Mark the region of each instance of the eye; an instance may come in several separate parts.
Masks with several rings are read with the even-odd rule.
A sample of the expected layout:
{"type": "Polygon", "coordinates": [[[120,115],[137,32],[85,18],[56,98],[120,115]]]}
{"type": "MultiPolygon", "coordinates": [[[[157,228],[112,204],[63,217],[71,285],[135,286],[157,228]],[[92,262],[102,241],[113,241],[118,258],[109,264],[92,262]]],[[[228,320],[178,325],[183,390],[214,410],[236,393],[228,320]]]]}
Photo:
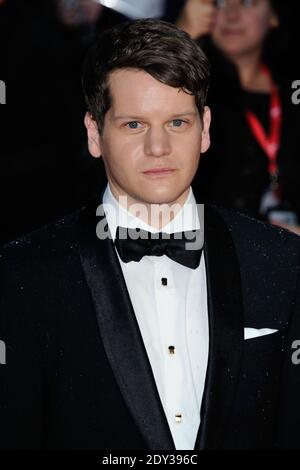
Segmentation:
{"type": "Polygon", "coordinates": [[[183,127],[184,124],[186,124],[186,121],[179,119],[175,119],[171,121],[173,125],[173,127],[183,127]]]}
{"type": "Polygon", "coordinates": [[[126,125],[125,126],[129,128],[130,129],[131,129],[135,130],[140,128],[141,124],[137,121],[133,121],[126,123],[126,125]]]}
{"type": "Polygon", "coordinates": [[[226,1],[224,0],[214,0],[214,3],[215,7],[221,9],[221,8],[225,8],[226,4],[226,1]]]}
{"type": "MultiPolygon", "coordinates": [[[[258,4],[258,1],[256,0],[240,0],[239,3],[239,5],[247,8],[250,8],[258,4]]],[[[214,3],[217,8],[222,9],[226,8],[228,5],[228,0],[214,0],[214,3]]]]}
{"type": "Polygon", "coordinates": [[[255,0],[242,0],[241,3],[243,6],[251,8],[249,7],[252,7],[257,4],[257,1],[255,0]]]}

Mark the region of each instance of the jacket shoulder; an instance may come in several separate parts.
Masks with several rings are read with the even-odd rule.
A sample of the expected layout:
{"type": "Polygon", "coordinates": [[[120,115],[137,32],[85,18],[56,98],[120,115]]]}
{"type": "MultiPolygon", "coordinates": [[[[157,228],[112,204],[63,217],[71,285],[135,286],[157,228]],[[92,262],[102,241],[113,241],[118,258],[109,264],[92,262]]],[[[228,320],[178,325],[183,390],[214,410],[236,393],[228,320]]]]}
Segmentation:
{"type": "Polygon", "coordinates": [[[1,247],[0,252],[1,261],[3,262],[6,258],[10,258],[15,256],[19,258],[26,254],[31,255],[35,252],[39,252],[41,256],[44,255],[50,255],[58,250],[62,251],[70,249],[77,242],[78,238],[79,219],[82,209],[60,218],[31,232],[21,236],[14,240],[8,242],[1,247]]]}
{"type": "Polygon", "coordinates": [[[210,206],[210,210],[214,211],[220,216],[230,232],[237,248],[244,255],[257,253],[266,258],[270,257],[275,258],[283,258],[293,257],[299,264],[300,248],[300,237],[297,235],[287,230],[262,221],[257,220],[233,210],[214,206],[210,206]]]}
{"type": "Polygon", "coordinates": [[[10,294],[11,298],[27,292],[27,297],[31,302],[35,294],[44,289],[52,290],[59,289],[60,283],[69,276],[79,276],[78,260],[79,224],[81,209],[69,215],[63,217],[34,231],[7,243],[0,249],[0,298],[3,299],[10,294]]]}
{"type": "Polygon", "coordinates": [[[278,237],[287,240],[296,242],[296,243],[300,241],[300,237],[297,235],[283,228],[273,225],[273,224],[255,219],[247,215],[241,213],[235,210],[213,205],[209,205],[210,209],[216,211],[224,220],[230,229],[237,227],[242,230],[248,230],[253,231],[256,233],[264,233],[269,236],[277,238],[278,237]]]}

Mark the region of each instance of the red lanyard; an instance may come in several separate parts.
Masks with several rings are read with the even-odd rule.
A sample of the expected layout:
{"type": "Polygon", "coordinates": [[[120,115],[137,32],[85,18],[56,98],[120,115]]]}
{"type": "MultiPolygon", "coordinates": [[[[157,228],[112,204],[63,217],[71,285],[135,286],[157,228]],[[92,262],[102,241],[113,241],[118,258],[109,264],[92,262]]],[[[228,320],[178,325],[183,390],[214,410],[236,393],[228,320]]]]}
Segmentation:
{"type": "MultiPolygon", "coordinates": [[[[277,179],[278,173],[278,168],[277,157],[280,145],[282,124],[282,107],[278,87],[272,84],[271,91],[270,111],[269,113],[271,126],[269,135],[266,133],[260,121],[252,111],[246,110],[246,118],[249,126],[255,138],[268,157],[268,171],[271,179],[273,180],[277,179]]],[[[270,71],[263,65],[263,72],[271,78],[270,71]]]]}

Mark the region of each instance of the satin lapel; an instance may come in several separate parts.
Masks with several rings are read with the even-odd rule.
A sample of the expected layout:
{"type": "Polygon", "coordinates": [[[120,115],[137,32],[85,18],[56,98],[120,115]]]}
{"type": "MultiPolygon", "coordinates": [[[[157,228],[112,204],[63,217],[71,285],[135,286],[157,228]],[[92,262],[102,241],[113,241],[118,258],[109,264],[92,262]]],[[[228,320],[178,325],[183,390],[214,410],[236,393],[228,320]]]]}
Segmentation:
{"type": "Polygon", "coordinates": [[[96,236],[96,226],[100,219],[95,217],[96,208],[84,211],[81,219],[82,233],[80,244],[80,252],[81,260],[86,279],[93,299],[100,333],[106,353],[122,395],[145,442],[149,449],[156,450],[170,450],[175,449],[174,444],[156,386],[151,367],[129,296],[122,270],[111,239],[100,240],[96,236]]]}
{"type": "Polygon", "coordinates": [[[203,396],[201,412],[201,422],[194,449],[216,449],[222,447],[222,442],[226,429],[226,425],[234,399],[240,371],[240,366],[243,341],[243,311],[241,285],[239,265],[235,249],[231,235],[227,226],[217,210],[205,205],[204,250],[206,268],[210,338],[209,357],[205,388],[203,396]]]}

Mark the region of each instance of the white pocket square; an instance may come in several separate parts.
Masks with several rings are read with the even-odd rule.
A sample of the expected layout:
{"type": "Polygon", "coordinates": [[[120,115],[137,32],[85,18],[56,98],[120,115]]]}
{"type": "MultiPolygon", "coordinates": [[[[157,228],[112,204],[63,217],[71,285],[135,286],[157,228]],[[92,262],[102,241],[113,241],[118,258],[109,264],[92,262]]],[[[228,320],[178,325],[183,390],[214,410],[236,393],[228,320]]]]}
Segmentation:
{"type": "Polygon", "coordinates": [[[244,328],[244,340],[251,339],[275,333],[279,330],[276,329],[262,328],[263,329],[248,328],[244,328]]]}

